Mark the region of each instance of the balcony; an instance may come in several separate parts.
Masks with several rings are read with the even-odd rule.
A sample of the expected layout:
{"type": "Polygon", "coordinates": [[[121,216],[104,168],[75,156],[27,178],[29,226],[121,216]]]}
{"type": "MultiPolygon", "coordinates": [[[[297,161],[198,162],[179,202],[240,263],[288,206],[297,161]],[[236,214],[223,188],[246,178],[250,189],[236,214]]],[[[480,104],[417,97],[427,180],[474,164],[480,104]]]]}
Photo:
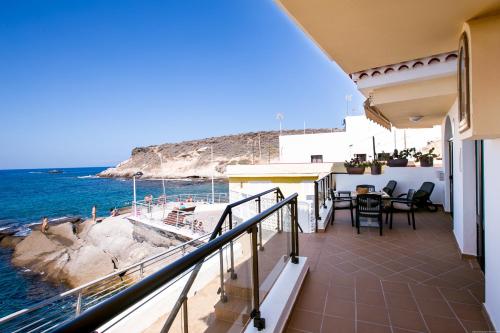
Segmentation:
{"type": "Polygon", "coordinates": [[[450,216],[440,211],[436,213],[420,212],[416,214],[417,231],[408,226],[405,214],[396,214],[393,229],[385,231],[383,237],[379,236],[377,228],[362,228],[360,236],[352,226],[348,211],[338,211],[334,223],[322,233],[300,235],[301,255],[309,258],[310,270],[288,323],[287,332],[461,332],[486,331],[490,329],[483,314],[481,305],[484,301],[484,277],[475,259],[462,259],[455,242],[450,216]]]}

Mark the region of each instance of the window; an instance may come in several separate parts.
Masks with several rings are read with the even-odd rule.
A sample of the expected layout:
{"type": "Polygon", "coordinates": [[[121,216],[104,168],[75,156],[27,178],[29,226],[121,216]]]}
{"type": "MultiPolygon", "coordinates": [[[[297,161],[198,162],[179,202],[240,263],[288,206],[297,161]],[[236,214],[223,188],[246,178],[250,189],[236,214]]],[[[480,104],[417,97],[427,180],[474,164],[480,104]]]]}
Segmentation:
{"type": "Polygon", "coordinates": [[[311,163],[323,163],[323,155],[311,155],[311,163]]]}
{"type": "Polygon", "coordinates": [[[367,158],[367,154],[354,154],[355,158],[359,160],[361,162],[365,162],[367,158]]]}

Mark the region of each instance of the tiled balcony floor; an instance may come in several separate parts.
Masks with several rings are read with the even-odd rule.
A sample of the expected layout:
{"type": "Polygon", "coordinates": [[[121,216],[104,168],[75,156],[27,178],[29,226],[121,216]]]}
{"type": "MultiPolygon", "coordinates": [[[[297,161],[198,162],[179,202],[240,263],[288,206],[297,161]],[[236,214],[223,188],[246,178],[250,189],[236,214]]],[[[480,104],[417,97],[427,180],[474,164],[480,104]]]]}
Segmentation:
{"type": "Polygon", "coordinates": [[[346,332],[369,333],[388,332],[396,333],[411,332],[440,332],[447,333],[480,331],[489,329],[481,309],[484,296],[483,291],[484,278],[475,260],[462,260],[455,245],[450,217],[442,212],[432,213],[424,212],[416,214],[417,230],[413,230],[408,226],[405,214],[396,214],[393,229],[384,228],[384,235],[380,238],[377,228],[362,228],[360,236],[352,226],[346,211],[338,211],[335,223],[325,233],[300,235],[300,254],[310,258],[311,268],[288,323],[287,332],[346,332]]]}

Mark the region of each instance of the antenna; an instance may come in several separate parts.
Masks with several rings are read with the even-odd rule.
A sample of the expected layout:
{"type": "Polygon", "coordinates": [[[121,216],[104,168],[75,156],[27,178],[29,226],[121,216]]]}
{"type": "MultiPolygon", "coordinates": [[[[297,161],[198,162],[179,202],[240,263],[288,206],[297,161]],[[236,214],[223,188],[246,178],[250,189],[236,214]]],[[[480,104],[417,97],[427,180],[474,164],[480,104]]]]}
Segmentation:
{"type": "Polygon", "coordinates": [[[284,114],[280,112],[279,111],[276,115],[276,118],[279,122],[279,126],[280,136],[282,133],[282,121],[284,118],[284,114]]]}

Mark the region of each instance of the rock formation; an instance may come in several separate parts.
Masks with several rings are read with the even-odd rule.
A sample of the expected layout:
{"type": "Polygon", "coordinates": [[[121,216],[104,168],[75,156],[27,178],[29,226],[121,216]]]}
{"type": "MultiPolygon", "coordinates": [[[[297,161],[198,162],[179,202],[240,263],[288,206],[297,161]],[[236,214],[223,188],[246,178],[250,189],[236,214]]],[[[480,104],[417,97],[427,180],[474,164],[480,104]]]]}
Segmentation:
{"type": "MultiPolygon", "coordinates": [[[[91,220],[75,225],[69,222],[51,226],[46,234],[34,229],[28,236],[21,240],[18,236],[15,244],[11,245],[14,249],[12,260],[13,264],[20,267],[24,267],[41,274],[51,281],[58,283],[64,283],[70,287],[75,287],[108,274],[116,270],[138,262],[157,253],[165,251],[168,247],[176,245],[180,242],[174,238],[157,234],[151,242],[144,236],[151,232],[143,227],[133,224],[122,216],[105,218],[101,223],[94,224],[91,220]]],[[[6,236],[1,240],[11,239],[5,242],[7,246],[12,243],[11,236],[6,236]]]]}
{"type": "MultiPolygon", "coordinates": [[[[241,134],[224,136],[144,147],[134,148],[129,159],[112,168],[108,169],[98,174],[103,177],[130,177],[140,170],[145,178],[186,178],[211,177],[214,172],[217,177],[224,177],[227,165],[238,164],[266,163],[276,161],[279,157],[279,131],[262,131],[241,134]],[[213,150],[214,158],[212,163],[210,146],[213,150]]],[[[333,129],[307,129],[307,133],[331,132],[333,129]]],[[[302,134],[304,130],[287,130],[282,133],[286,135],[302,134]]]]}

